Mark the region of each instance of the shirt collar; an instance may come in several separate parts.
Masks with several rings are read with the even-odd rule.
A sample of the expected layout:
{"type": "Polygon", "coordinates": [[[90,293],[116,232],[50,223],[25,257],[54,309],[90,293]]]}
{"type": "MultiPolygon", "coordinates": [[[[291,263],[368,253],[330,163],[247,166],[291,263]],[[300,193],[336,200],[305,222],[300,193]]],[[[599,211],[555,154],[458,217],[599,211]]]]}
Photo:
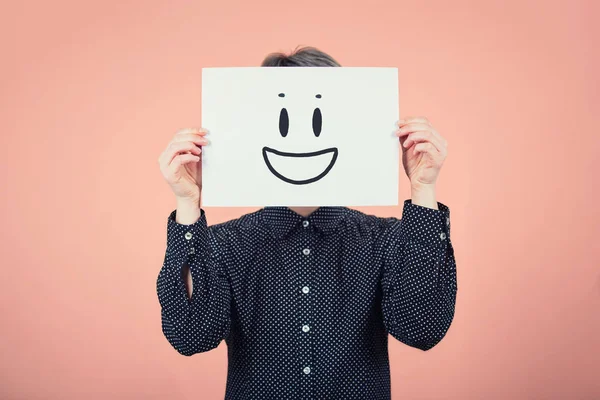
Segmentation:
{"type": "Polygon", "coordinates": [[[346,207],[330,206],[321,206],[307,217],[304,217],[287,207],[283,206],[269,206],[263,208],[263,217],[265,222],[274,236],[281,239],[289,233],[295,228],[302,225],[302,222],[306,220],[319,231],[326,235],[334,232],[343,218],[347,209],[346,207]]]}

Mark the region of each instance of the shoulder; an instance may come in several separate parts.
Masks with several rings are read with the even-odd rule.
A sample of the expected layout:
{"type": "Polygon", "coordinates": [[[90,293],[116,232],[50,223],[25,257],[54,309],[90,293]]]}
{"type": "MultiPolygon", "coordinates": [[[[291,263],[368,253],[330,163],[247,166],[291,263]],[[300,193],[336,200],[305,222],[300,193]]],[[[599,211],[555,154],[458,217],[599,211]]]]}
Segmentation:
{"type": "Polygon", "coordinates": [[[383,217],[375,215],[371,213],[365,212],[358,210],[344,207],[343,229],[348,230],[357,230],[363,234],[367,234],[376,241],[378,239],[388,232],[398,227],[401,221],[400,218],[393,216],[383,217]]]}
{"type": "Polygon", "coordinates": [[[209,226],[209,229],[213,235],[219,239],[232,239],[234,238],[239,239],[245,236],[246,237],[259,235],[265,232],[262,215],[263,208],[250,213],[244,214],[237,218],[223,222],[215,224],[209,226]]]}

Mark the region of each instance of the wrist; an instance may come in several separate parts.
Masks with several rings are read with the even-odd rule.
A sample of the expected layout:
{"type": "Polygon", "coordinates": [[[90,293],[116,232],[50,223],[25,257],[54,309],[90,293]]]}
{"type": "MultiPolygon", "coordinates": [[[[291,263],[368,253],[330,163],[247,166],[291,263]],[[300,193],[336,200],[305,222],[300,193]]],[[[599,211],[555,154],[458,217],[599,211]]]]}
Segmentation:
{"type": "Polygon", "coordinates": [[[196,223],[199,219],[201,215],[201,211],[199,203],[191,199],[177,199],[176,218],[176,222],[180,224],[189,225],[196,223]]]}
{"type": "Polygon", "coordinates": [[[435,184],[411,184],[411,200],[412,204],[418,205],[430,208],[437,209],[436,190],[435,184]]]}
{"type": "Polygon", "coordinates": [[[192,198],[176,198],[176,203],[178,208],[188,208],[186,209],[200,208],[200,198],[198,197],[194,197],[192,198]]]}
{"type": "Polygon", "coordinates": [[[411,181],[411,192],[422,193],[435,193],[436,186],[435,183],[430,184],[418,183],[412,183],[411,181]]]}

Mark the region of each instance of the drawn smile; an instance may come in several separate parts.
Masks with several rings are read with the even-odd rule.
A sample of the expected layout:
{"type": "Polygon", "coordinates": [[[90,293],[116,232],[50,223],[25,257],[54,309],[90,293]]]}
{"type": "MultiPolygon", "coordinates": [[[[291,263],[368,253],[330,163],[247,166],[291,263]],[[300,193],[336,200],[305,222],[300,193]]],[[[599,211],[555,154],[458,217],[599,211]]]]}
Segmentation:
{"type": "Polygon", "coordinates": [[[338,149],[334,147],[313,152],[303,153],[298,153],[284,152],[264,146],[262,150],[263,157],[266,164],[269,169],[275,176],[284,181],[291,184],[301,185],[315,182],[326,176],[333,167],[338,157],[338,149]]]}

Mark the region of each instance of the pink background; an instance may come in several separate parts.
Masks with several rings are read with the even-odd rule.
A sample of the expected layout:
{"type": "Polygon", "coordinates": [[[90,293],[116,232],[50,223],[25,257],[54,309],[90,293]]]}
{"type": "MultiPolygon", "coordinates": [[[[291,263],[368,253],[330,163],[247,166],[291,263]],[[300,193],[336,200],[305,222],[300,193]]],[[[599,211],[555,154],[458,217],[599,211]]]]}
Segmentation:
{"type": "MultiPolygon", "coordinates": [[[[439,179],[439,200],[450,206],[459,284],[456,317],[444,341],[426,353],[390,339],[393,399],[600,399],[600,214],[598,205],[599,103],[599,1],[447,1],[433,2],[259,1],[211,1],[13,2],[3,4],[0,20],[1,70],[0,77],[2,216],[0,399],[223,399],[227,364],[225,342],[213,351],[185,358],[172,349],[162,334],[155,285],[166,245],[166,218],[176,204],[156,165],[158,156],[178,128],[200,125],[201,67],[206,66],[257,66],[269,51],[293,49],[298,44],[313,45],[335,56],[344,66],[398,66],[401,116],[425,115],[449,142],[449,155],[439,179]]],[[[206,210],[210,224],[236,217],[252,209],[210,209],[206,210]]],[[[402,214],[399,207],[361,209],[383,216],[402,214]]],[[[409,198],[407,177],[402,176],[401,199],[409,198]]]]}

